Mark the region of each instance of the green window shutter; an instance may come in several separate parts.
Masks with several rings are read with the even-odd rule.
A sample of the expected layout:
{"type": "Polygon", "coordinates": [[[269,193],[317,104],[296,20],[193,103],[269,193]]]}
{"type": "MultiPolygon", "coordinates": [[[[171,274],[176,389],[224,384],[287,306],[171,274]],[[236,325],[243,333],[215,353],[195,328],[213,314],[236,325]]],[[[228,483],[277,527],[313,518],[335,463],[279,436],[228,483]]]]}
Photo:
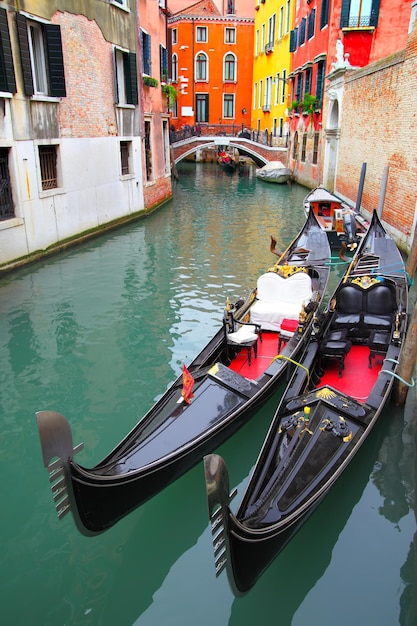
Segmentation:
{"type": "Polygon", "coordinates": [[[340,19],[340,27],[342,28],[344,27],[348,27],[349,23],[350,4],[350,0],[342,0],[341,14],[340,19]]]}
{"type": "Polygon", "coordinates": [[[50,95],[56,97],[66,97],[66,92],[62,44],[60,26],[52,24],[47,24],[44,26],[49,72],[49,85],[50,95]]]}
{"type": "Polygon", "coordinates": [[[328,24],[329,6],[329,0],[322,0],[321,10],[320,19],[320,29],[322,29],[328,24]]]}
{"type": "Polygon", "coordinates": [[[16,93],[16,84],[9,32],[7,17],[7,13],[5,9],[0,9],[0,90],[13,93],[16,93]]]}
{"type": "Polygon", "coordinates": [[[126,96],[127,104],[138,105],[138,92],[137,73],[136,54],[130,52],[125,54],[123,58],[125,74],[126,96]]]}
{"type": "Polygon", "coordinates": [[[26,18],[17,12],[16,17],[17,31],[18,35],[23,78],[24,88],[25,95],[30,96],[34,94],[34,88],[32,74],[28,36],[26,18]]]}
{"type": "Polygon", "coordinates": [[[378,22],[380,5],[380,0],[373,0],[371,8],[370,22],[370,26],[377,26],[378,22]]]}

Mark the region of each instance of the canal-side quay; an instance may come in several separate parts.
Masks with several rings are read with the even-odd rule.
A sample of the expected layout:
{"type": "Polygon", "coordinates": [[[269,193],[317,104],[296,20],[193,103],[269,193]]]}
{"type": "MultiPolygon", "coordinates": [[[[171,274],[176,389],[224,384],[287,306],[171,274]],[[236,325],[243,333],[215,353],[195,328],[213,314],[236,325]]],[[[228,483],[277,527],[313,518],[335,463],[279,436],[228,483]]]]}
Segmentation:
{"type": "MultiPolygon", "coordinates": [[[[234,599],[224,574],[216,580],[202,463],[102,535],[88,539],[80,535],[69,517],[57,520],[38,439],[35,411],[50,409],[62,412],[71,423],[75,443],[85,442],[76,460],[88,466],[102,458],[136,425],[138,419],[220,326],[227,296],[233,302],[247,293],[261,271],[270,267],[276,258],[269,252],[270,235],[276,235],[278,247],[285,247],[302,225],[305,188],[298,185],[274,186],[257,181],[251,168],[231,177],[212,164],[180,163],[180,178],[173,186],[173,199],[147,217],[0,277],[0,347],[3,357],[0,371],[2,448],[0,463],[8,503],[0,524],[2,560],[1,614],[5,622],[20,624],[67,624],[139,626],[194,626],[196,613],[202,625],[252,626],[261,611],[265,620],[290,626],[372,624],[407,626],[414,621],[416,576],[412,561],[415,550],[416,391],[411,389],[404,408],[388,407],[365,448],[314,515],[246,597],[234,599]]],[[[228,465],[240,499],[280,396],[280,392],[219,450],[228,465]]],[[[336,256],[332,268],[332,284],[338,280],[346,266],[336,256]]],[[[415,285],[409,299],[415,302],[415,285]]]]}

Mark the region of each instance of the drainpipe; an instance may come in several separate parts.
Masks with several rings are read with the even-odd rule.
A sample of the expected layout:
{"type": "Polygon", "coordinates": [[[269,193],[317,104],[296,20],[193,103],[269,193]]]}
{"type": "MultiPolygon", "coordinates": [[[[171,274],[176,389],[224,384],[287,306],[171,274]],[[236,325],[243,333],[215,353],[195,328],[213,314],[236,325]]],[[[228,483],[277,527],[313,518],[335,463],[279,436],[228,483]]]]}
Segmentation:
{"type": "Polygon", "coordinates": [[[381,187],[378,205],[377,212],[378,217],[381,218],[385,199],[386,190],[387,182],[388,178],[389,166],[385,166],[384,169],[382,178],[381,187]]]}
{"type": "Polygon", "coordinates": [[[362,198],[364,183],[367,164],[363,162],[362,166],[359,184],[357,197],[355,210],[360,213],[360,210],[362,198]]]}

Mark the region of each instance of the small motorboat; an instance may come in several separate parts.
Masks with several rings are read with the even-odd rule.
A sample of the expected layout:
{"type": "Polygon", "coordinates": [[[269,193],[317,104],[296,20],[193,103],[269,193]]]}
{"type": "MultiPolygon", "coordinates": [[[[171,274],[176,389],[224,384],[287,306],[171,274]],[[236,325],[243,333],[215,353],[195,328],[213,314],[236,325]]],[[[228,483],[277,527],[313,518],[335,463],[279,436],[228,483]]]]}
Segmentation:
{"type": "Polygon", "coordinates": [[[53,495],[59,519],[71,511],[78,530],[87,536],[103,532],[183,474],[226,440],[251,417],[278,388],[289,367],[305,347],[312,328],[314,313],[320,305],[325,292],[330,269],[330,246],[314,215],[311,211],[301,231],[273,266],[259,277],[256,284],[247,297],[233,305],[227,301],[222,326],[200,353],[132,430],[106,457],[90,469],[74,461],[74,455],[82,449],[82,444],[74,448],[70,425],[63,415],[54,411],[39,411],[37,417],[44,464],[50,473],[53,495]]]}
{"type": "Polygon", "coordinates": [[[208,503],[214,538],[216,570],[217,576],[226,568],[230,584],[237,596],[246,593],[314,511],[343,472],[349,471],[349,464],[375,426],[382,411],[389,399],[406,332],[407,320],[408,283],[403,258],[374,211],[369,229],[347,271],[335,291],[303,354],[278,407],[236,513],[231,512],[230,502],[235,493],[230,494],[228,472],[224,460],[213,453],[204,459],[208,503]]]}
{"type": "Polygon", "coordinates": [[[261,168],[255,171],[256,177],[267,182],[282,184],[286,183],[291,180],[292,176],[292,170],[288,168],[283,164],[279,161],[271,161],[261,168]]]}
{"type": "Polygon", "coordinates": [[[321,226],[328,236],[330,244],[332,249],[340,249],[342,258],[349,249],[353,253],[358,245],[361,238],[367,230],[369,223],[356,211],[347,205],[345,202],[322,186],[319,186],[308,193],[304,200],[304,209],[306,216],[311,208],[316,216],[321,226]]]}

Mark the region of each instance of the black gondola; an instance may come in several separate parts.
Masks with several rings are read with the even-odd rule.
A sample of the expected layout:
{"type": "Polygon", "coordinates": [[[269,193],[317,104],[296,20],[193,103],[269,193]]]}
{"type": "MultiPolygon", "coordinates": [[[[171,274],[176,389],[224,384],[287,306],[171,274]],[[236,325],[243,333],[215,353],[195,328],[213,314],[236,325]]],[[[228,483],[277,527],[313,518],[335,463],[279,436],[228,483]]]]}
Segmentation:
{"type": "Polygon", "coordinates": [[[329,272],[330,248],[326,237],[311,211],[299,234],[273,267],[259,278],[256,286],[245,300],[226,308],[222,327],[189,366],[186,376],[180,376],[130,432],[109,455],[92,468],[83,467],[74,461],[74,454],[82,448],[82,444],[74,449],[69,423],[59,412],[43,411],[36,413],[44,463],[49,470],[56,509],[60,518],[70,511],[80,532],[89,536],[103,532],[187,471],[228,438],[249,419],[278,388],[290,363],[301,353],[311,332],[314,315],[325,293],[329,272]],[[183,384],[186,377],[193,386],[183,384]]]}
{"type": "Polygon", "coordinates": [[[316,333],[312,336],[281,400],[236,513],[230,510],[229,480],[227,468],[221,456],[212,454],[205,457],[206,488],[214,538],[216,569],[217,576],[226,567],[230,583],[237,596],[246,593],[316,508],[348,465],[372,429],[389,398],[406,331],[407,320],[408,282],[402,257],[374,211],[369,229],[347,271],[333,294],[316,333]]]}

